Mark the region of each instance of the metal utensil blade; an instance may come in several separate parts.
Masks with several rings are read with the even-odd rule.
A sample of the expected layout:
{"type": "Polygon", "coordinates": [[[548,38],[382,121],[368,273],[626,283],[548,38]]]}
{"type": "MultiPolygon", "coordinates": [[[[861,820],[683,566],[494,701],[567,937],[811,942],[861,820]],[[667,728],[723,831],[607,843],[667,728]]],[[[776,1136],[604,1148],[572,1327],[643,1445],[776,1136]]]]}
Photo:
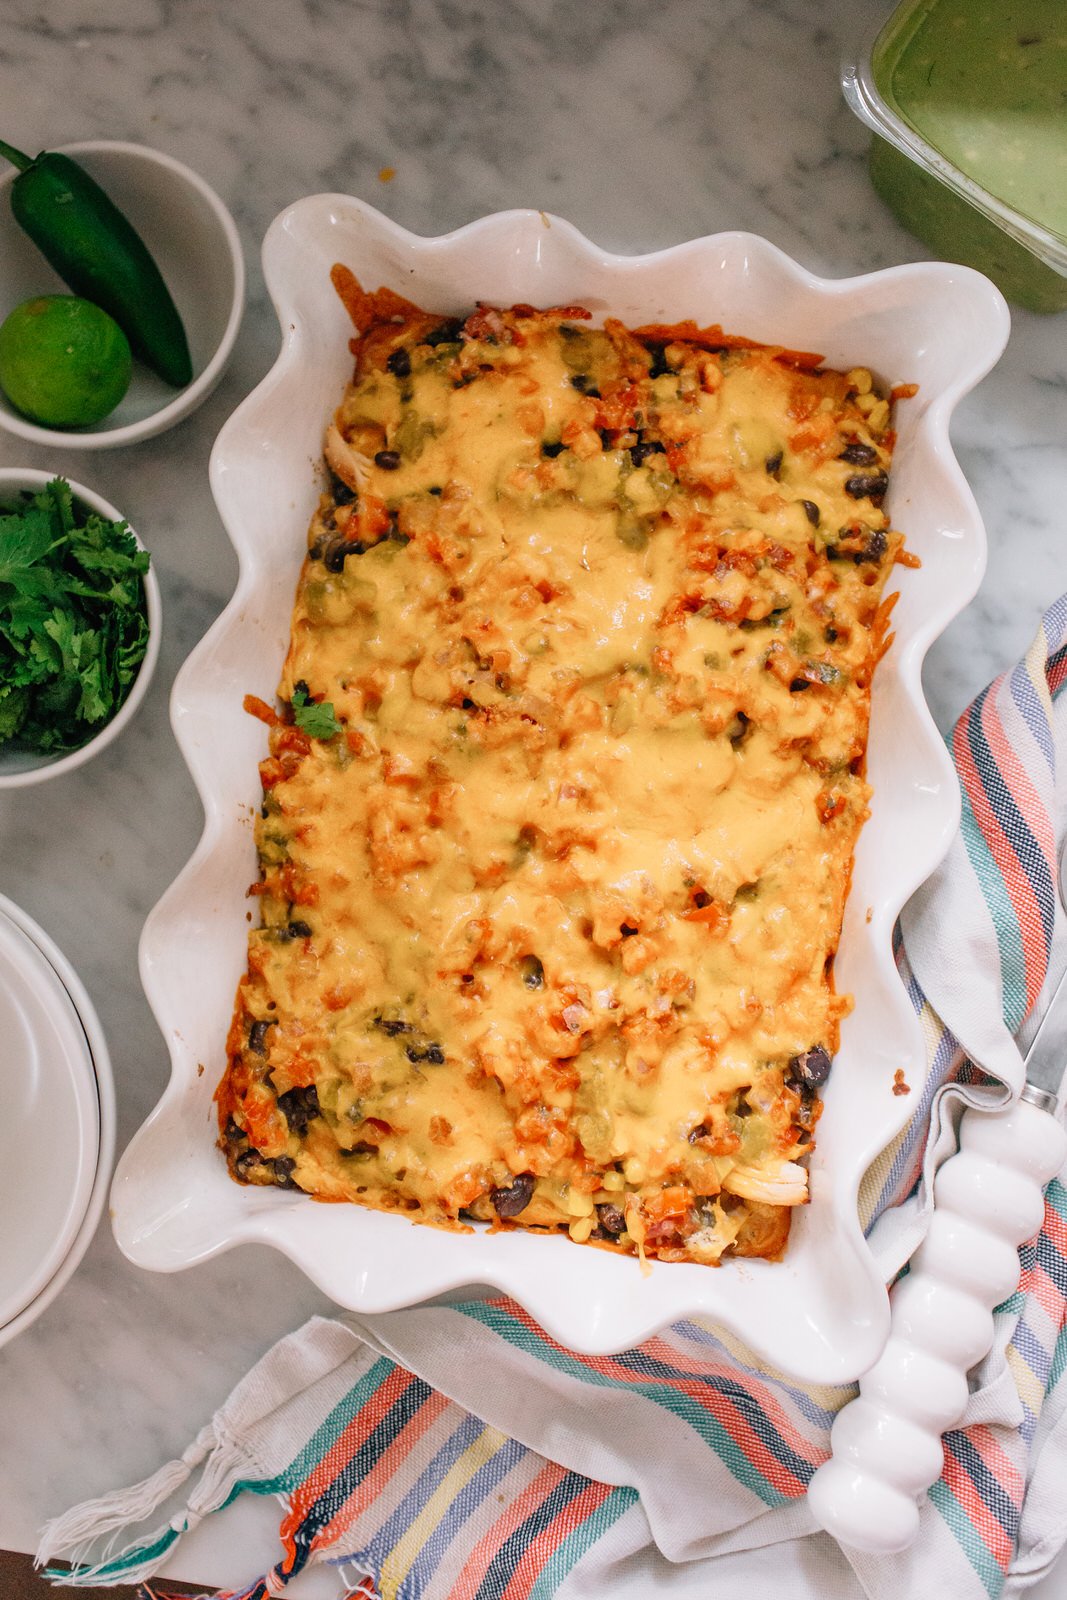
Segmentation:
{"type": "Polygon", "coordinates": [[[1056,985],[1040,1024],[1028,1048],[1024,1060],[1027,1085],[1054,1097],[1058,1097],[1067,1064],[1067,968],[1056,985]]]}

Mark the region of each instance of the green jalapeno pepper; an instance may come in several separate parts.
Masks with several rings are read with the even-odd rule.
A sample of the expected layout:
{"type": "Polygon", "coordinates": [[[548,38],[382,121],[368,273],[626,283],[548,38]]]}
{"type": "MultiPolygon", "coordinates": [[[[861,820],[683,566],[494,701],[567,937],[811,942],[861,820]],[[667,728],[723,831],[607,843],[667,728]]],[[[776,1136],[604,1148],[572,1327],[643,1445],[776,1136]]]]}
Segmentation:
{"type": "Polygon", "coordinates": [[[13,216],[74,294],[98,304],[119,324],[134,350],[160,377],[177,388],[186,386],[192,379],[192,363],[182,321],[157,265],[134,227],[84,168],[63,153],[43,152],[33,159],[0,140],[0,154],[20,170],[10,189],[13,216]]]}

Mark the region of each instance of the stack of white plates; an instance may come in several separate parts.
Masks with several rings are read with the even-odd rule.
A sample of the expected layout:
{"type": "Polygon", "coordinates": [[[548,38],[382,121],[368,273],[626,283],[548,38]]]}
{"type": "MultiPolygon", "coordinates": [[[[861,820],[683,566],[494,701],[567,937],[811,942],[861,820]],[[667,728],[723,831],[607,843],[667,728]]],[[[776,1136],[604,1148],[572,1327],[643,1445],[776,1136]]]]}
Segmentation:
{"type": "Polygon", "coordinates": [[[63,1288],[86,1251],[105,1203],[116,1138],[114,1088],[107,1048],[95,1011],[76,973],[44,931],[8,899],[0,895],[0,1126],[3,1130],[4,1158],[0,1168],[0,1346],[25,1329],[63,1288]]]}

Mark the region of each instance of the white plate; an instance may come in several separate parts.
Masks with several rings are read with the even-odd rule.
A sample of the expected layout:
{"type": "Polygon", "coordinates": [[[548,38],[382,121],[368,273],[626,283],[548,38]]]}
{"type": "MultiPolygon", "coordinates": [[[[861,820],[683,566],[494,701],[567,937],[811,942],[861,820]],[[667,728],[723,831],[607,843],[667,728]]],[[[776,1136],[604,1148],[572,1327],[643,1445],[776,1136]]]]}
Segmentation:
{"type": "Polygon", "coordinates": [[[116,1131],[116,1109],[114,1085],[107,1044],[95,1010],[76,972],[47,934],[20,908],[0,894],[0,927],[6,920],[33,942],[48,964],[76,1011],[91,1064],[98,1114],[98,1150],[92,1185],[80,1223],[58,1268],[29,1303],[9,1321],[0,1326],[0,1346],[24,1331],[55,1299],[79,1265],[96,1230],[105,1205],[114,1158],[116,1131]]]}
{"type": "Polygon", "coordinates": [[[87,1208],[96,1172],[99,1149],[99,1106],[91,1053],[77,1011],[57,975],[33,940],[6,916],[0,915],[0,1120],[4,1138],[4,1157],[0,1167],[0,1207],[4,1220],[0,1265],[0,1329],[26,1308],[50,1281],[70,1250],[87,1208]]]}
{"type": "Polygon", "coordinates": [[[1002,297],[977,273],[940,263],[909,266],[846,281],[818,280],[758,237],[726,233],[637,259],[605,254],[566,223],[534,211],[500,214],[438,239],[418,239],[352,198],[330,195],[301,200],[275,220],[264,243],[264,269],[284,334],[277,366],[223,428],[211,460],[214,494],[241,563],[236,596],[178,675],[171,708],[175,732],[205,805],[206,830],[192,859],[149,918],[141,943],[141,976],[172,1055],[173,1075],[162,1101],[121,1160],[112,1193],[119,1246],[140,1266],[174,1271],[242,1242],[266,1242],[287,1253],[338,1303],[367,1312],[396,1308],[469,1284],[491,1285],[514,1296],[561,1342],[587,1352],[619,1349],[678,1319],[702,1314],[729,1328],[781,1368],[811,1381],[847,1382],[875,1360],[887,1331],[887,1296],[857,1221],[856,1196],[866,1166],[903,1124],[915,1099],[892,1093],[898,1067],[917,1091],[925,1069],[921,1033],[892,961],[891,933],[900,906],[943,856],[959,819],[957,778],[921,695],[920,668],[926,648],[977,589],[985,562],[984,530],[947,438],[951,409],[998,358],[1009,328],[1002,297]],[[221,1072],[236,983],[246,964],[246,890],[257,874],[250,819],[261,797],[255,763],[265,754],[265,731],[240,709],[247,692],[272,701],[286,647],[294,586],[317,493],[323,431],[350,374],[349,322],[327,276],[334,261],[346,262],[369,288],[384,283],[431,309],[455,313],[475,302],[580,303],[633,324],[692,318],[758,339],[821,352],[833,367],[871,366],[885,382],[918,382],[919,396],[899,408],[899,438],[888,508],[924,565],[901,573],[895,644],[876,678],[869,771],[876,797],[858,850],[836,975],[858,1002],[846,1022],[812,1166],[812,1203],[798,1214],[785,1262],[730,1262],[719,1269],[660,1263],[645,1277],[634,1260],[527,1233],[448,1234],[354,1207],[319,1205],[297,1194],[233,1184],[214,1145],[212,1094],[221,1072]]]}

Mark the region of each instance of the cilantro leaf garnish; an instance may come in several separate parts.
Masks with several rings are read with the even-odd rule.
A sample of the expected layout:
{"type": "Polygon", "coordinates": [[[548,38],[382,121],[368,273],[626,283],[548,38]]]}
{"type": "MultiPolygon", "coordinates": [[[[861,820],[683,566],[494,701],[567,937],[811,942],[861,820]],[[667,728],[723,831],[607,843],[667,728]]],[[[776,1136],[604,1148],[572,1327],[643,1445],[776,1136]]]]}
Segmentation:
{"type": "Polygon", "coordinates": [[[310,737],[326,741],[341,732],[341,725],[336,717],[333,705],[330,701],[311,701],[306,685],[298,684],[294,690],[291,703],[295,724],[310,737]]]}
{"type": "Polygon", "coordinates": [[[0,506],[0,746],[9,741],[45,752],[61,752],[83,746],[118,710],[137,674],[147,646],[148,630],[143,581],[149,563],[124,522],[110,522],[74,502],[68,482],[55,478],[38,495],[27,492],[0,506]]]}

